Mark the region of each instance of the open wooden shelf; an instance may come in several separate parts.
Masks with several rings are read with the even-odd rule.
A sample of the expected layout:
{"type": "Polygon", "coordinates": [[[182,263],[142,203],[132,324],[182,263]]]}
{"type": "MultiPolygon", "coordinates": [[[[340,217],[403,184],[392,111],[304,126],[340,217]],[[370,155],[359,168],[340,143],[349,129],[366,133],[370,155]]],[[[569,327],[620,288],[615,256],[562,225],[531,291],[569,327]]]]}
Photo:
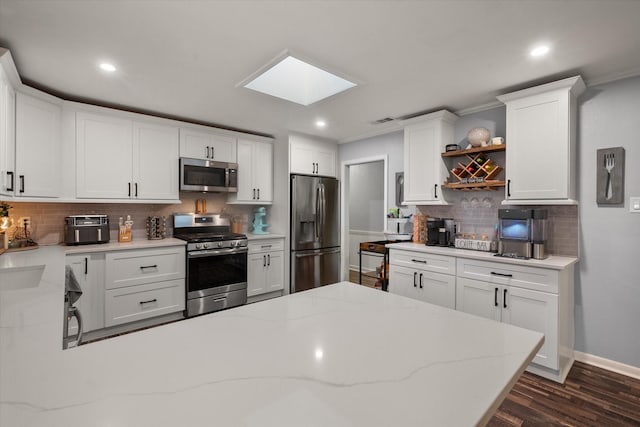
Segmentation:
{"type": "Polygon", "coordinates": [[[465,158],[450,170],[451,175],[459,182],[445,182],[442,187],[457,190],[477,191],[484,190],[495,190],[499,187],[504,187],[506,182],[495,179],[504,169],[500,166],[495,164],[494,160],[485,154],[495,152],[505,151],[505,145],[492,145],[484,147],[477,147],[469,149],[446,152],[442,153],[442,157],[460,157],[465,158]]]}
{"type": "Polygon", "coordinates": [[[443,184],[444,187],[450,189],[466,191],[496,190],[500,187],[504,187],[506,183],[503,181],[484,181],[479,183],[447,183],[443,184]]]}
{"type": "Polygon", "coordinates": [[[506,151],[506,147],[505,143],[500,145],[489,145],[485,147],[476,147],[469,149],[460,150],[454,151],[442,152],[441,155],[443,157],[450,157],[463,156],[467,154],[484,153],[506,151]]]}

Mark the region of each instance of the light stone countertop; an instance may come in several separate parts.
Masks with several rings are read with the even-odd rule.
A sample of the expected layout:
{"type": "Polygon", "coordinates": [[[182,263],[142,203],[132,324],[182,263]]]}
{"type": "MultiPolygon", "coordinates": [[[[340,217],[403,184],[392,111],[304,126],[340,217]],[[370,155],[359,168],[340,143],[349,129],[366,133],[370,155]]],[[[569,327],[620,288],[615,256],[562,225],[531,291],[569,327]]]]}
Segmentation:
{"type": "Polygon", "coordinates": [[[88,427],[161,426],[279,426],[471,426],[485,423],[542,344],[542,334],[345,282],[193,318],[69,349],[61,350],[65,247],[51,246],[30,252],[3,254],[0,268],[24,267],[44,265],[40,282],[34,286],[11,289],[0,282],[0,426],[88,427]]]}
{"type": "Polygon", "coordinates": [[[495,256],[494,253],[463,249],[434,246],[429,246],[419,243],[407,242],[405,243],[392,243],[385,246],[389,249],[397,249],[408,250],[430,254],[440,255],[481,260],[502,263],[559,270],[562,270],[578,262],[578,258],[573,257],[557,256],[551,255],[545,259],[541,260],[532,259],[526,260],[495,256]]]}

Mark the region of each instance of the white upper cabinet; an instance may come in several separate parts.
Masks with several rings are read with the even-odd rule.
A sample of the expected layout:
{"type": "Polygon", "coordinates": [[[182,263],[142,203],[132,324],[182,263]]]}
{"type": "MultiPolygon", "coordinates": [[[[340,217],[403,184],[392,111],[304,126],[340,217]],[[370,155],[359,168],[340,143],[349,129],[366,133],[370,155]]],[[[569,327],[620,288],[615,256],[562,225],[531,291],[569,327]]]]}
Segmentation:
{"type": "Polygon", "coordinates": [[[179,149],[180,157],[184,157],[233,163],[237,163],[236,144],[236,138],[230,136],[217,134],[212,132],[200,131],[187,128],[180,128],[180,147],[179,149]]]}
{"type": "Polygon", "coordinates": [[[133,171],[134,195],[142,199],[175,200],[179,198],[179,190],[178,186],[179,180],[179,146],[178,142],[179,136],[178,128],[145,123],[133,122],[133,171]]]}
{"type": "Polygon", "coordinates": [[[62,146],[61,129],[62,110],[60,105],[40,99],[21,93],[17,93],[16,102],[16,172],[15,195],[27,197],[59,197],[61,187],[61,151],[62,146]]]}
{"type": "Polygon", "coordinates": [[[15,174],[15,92],[2,66],[0,66],[0,195],[13,196],[15,188],[16,177],[15,174]]]}
{"type": "Polygon", "coordinates": [[[506,138],[506,176],[507,182],[505,203],[532,204],[545,204],[575,203],[575,151],[576,129],[576,99],[585,89],[585,84],[580,76],[570,78],[497,97],[500,101],[506,104],[507,115],[506,138]]]}
{"type": "Polygon", "coordinates": [[[409,125],[404,127],[404,203],[415,205],[430,205],[447,204],[442,189],[442,185],[449,174],[441,155],[445,150],[445,145],[454,143],[454,124],[458,117],[452,113],[442,110],[437,112],[425,115],[411,120],[409,125]]]}
{"type": "Polygon", "coordinates": [[[231,203],[258,204],[270,204],[273,200],[273,143],[254,141],[240,138],[237,143],[238,173],[238,189],[237,193],[230,193],[227,200],[231,203]]]}
{"type": "Polygon", "coordinates": [[[290,174],[296,174],[315,175],[333,177],[337,177],[337,145],[328,142],[312,140],[312,139],[295,135],[290,137],[290,174]]]}
{"type": "Polygon", "coordinates": [[[79,112],[76,117],[76,142],[77,198],[106,199],[178,200],[178,128],[139,122],[98,114],[79,112]]]}

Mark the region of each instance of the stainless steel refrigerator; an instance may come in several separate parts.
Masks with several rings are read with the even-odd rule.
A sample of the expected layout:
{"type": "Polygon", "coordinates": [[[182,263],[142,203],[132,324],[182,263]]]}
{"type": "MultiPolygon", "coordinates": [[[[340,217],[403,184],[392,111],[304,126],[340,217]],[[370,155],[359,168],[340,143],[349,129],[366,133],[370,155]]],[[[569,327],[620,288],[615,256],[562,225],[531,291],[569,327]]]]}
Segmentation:
{"type": "Polygon", "coordinates": [[[291,175],[291,292],[298,292],[340,281],[340,232],[339,181],[334,178],[299,175],[291,175]]]}

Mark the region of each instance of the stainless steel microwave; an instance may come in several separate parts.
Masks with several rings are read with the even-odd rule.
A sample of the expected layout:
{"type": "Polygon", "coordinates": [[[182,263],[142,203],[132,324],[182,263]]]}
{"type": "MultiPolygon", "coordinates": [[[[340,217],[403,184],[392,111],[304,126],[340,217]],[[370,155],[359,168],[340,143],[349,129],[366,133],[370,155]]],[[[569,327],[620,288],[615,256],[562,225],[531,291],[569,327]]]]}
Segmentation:
{"type": "Polygon", "coordinates": [[[180,191],[215,192],[237,192],[237,164],[207,160],[188,158],[180,158],[180,191]]]}

